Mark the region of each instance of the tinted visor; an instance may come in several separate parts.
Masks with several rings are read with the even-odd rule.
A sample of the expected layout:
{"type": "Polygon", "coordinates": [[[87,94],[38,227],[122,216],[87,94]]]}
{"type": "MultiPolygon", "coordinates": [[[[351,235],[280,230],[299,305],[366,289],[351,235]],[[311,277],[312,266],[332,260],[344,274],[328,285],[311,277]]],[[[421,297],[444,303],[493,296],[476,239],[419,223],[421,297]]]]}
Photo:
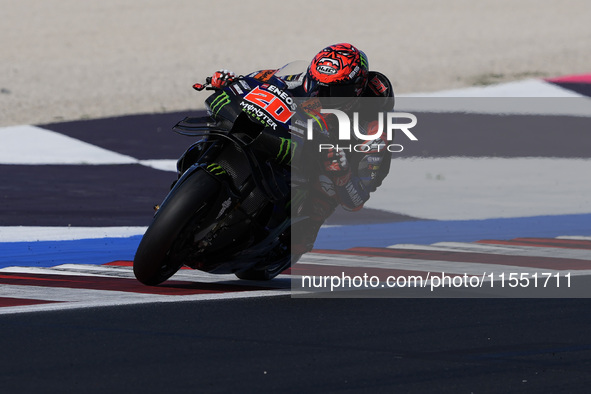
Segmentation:
{"type": "Polygon", "coordinates": [[[358,96],[357,92],[361,87],[359,83],[350,83],[346,84],[332,84],[325,86],[319,85],[317,89],[319,97],[348,97],[350,98],[358,96]]]}
{"type": "Polygon", "coordinates": [[[358,93],[361,89],[361,83],[347,83],[345,84],[329,84],[331,85],[317,84],[315,87],[315,91],[317,92],[317,96],[323,98],[324,103],[337,107],[345,104],[358,97],[358,93]]]}

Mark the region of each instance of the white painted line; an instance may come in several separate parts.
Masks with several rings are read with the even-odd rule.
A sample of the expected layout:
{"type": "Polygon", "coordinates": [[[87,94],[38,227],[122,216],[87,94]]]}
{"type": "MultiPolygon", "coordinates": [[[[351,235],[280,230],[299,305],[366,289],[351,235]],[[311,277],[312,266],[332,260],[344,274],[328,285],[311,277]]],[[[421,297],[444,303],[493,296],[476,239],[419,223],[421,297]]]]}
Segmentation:
{"type": "Polygon", "coordinates": [[[591,98],[542,80],[536,79],[526,80],[486,86],[441,91],[399,95],[396,99],[396,110],[404,112],[448,112],[467,113],[502,114],[556,115],[579,116],[587,117],[591,116],[591,98]]]}
{"type": "MultiPolygon", "coordinates": [[[[53,267],[31,267],[11,266],[9,267],[1,268],[0,273],[7,273],[30,274],[53,275],[68,275],[73,276],[88,277],[92,276],[97,277],[110,277],[114,275],[109,275],[107,271],[103,272],[92,272],[77,270],[67,271],[56,269],[53,267]]],[[[99,267],[98,265],[93,267],[99,267]]]]}
{"type": "MultiPolygon", "coordinates": [[[[428,245],[414,244],[396,244],[387,246],[388,249],[411,250],[438,251],[455,251],[462,252],[460,251],[472,252],[471,243],[440,242],[435,244],[428,245]],[[455,248],[446,244],[451,244],[466,245],[465,249],[459,247],[455,248]]],[[[511,249],[505,248],[506,251],[511,251],[511,249]]],[[[487,245],[483,245],[484,247],[489,246],[487,245]]],[[[474,249],[479,249],[478,246],[474,249]]],[[[499,249],[503,249],[501,246],[499,249]]]]}
{"type": "Polygon", "coordinates": [[[432,251],[460,252],[471,253],[479,253],[512,256],[541,257],[560,258],[586,260],[591,261],[591,250],[544,247],[509,245],[499,245],[455,242],[439,242],[432,245],[424,245],[402,244],[389,246],[388,248],[395,249],[427,250],[432,251]]]}
{"type": "Polygon", "coordinates": [[[573,91],[539,79],[527,79],[525,80],[517,81],[491,85],[484,86],[480,86],[431,92],[418,93],[399,95],[402,97],[434,97],[449,98],[453,97],[476,98],[575,98],[586,97],[573,91]]]}
{"type": "Polygon", "coordinates": [[[0,127],[0,138],[2,142],[0,146],[0,164],[19,165],[101,165],[124,164],[139,164],[163,171],[176,172],[176,160],[163,159],[159,160],[141,160],[96,146],[92,144],[53,131],[30,125],[21,125],[17,126],[0,127]]]}
{"type": "Polygon", "coordinates": [[[139,163],[145,166],[164,171],[175,172],[177,171],[176,164],[178,160],[173,160],[163,159],[159,160],[153,159],[155,160],[140,160],[139,163]]]}
{"type": "Polygon", "coordinates": [[[591,236],[559,236],[558,239],[563,239],[580,240],[584,240],[591,241],[591,236]]]}
{"type": "MultiPolygon", "coordinates": [[[[143,299],[150,299],[159,295],[110,290],[82,289],[77,288],[53,287],[26,285],[3,285],[0,285],[0,297],[4,297],[48,301],[73,302],[94,302],[98,300],[109,302],[128,299],[132,300],[143,299]]],[[[0,314],[1,312],[3,308],[0,308],[0,314]]]]}
{"type": "Polygon", "coordinates": [[[116,297],[106,300],[102,299],[96,300],[90,300],[49,304],[31,305],[0,308],[0,315],[22,313],[50,311],[79,309],[112,306],[133,305],[150,303],[185,302],[213,300],[224,300],[250,298],[285,296],[290,294],[291,289],[248,291],[225,293],[205,294],[176,296],[174,295],[145,295],[133,293],[126,293],[124,297],[116,297]]]}
{"type": "Polygon", "coordinates": [[[527,273],[531,274],[536,273],[558,273],[565,274],[571,272],[572,276],[587,275],[591,275],[591,270],[561,270],[542,268],[468,262],[460,262],[388,257],[358,256],[322,254],[316,254],[312,253],[303,257],[297,264],[305,265],[310,264],[348,268],[354,267],[368,269],[375,268],[395,270],[417,271],[434,274],[443,272],[447,274],[454,274],[481,275],[484,273],[527,273]]]}
{"type": "Polygon", "coordinates": [[[25,125],[0,128],[0,164],[20,164],[24,165],[59,164],[125,164],[138,163],[137,159],[101,148],[97,146],[75,139],[59,133],[34,126],[25,125]]]}

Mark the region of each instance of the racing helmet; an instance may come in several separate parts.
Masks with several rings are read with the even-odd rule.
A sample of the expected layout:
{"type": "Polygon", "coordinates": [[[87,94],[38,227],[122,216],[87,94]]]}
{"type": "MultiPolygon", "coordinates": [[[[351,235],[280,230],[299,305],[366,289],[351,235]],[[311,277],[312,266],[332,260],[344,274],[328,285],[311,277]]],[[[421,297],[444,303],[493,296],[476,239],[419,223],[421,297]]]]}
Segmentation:
{"type": "Polygon", "coordinates": [[[307,70],[303,86],[307,94],[312,97],[320,97],[343,98],[343,101],[351,101],[344,98],[356,98],[360,96],[367,86],[368,80],[368,61],[365,54],[349,43],[341,43],[326,47],[317,54],[313,59],[307,70]]]}

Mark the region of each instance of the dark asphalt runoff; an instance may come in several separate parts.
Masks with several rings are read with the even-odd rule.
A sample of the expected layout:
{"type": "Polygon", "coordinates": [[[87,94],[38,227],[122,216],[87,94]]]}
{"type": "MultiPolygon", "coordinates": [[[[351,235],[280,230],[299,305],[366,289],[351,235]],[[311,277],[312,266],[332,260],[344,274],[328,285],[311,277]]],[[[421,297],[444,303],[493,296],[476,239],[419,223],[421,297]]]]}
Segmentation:
{"type": "Polygon", "coordinates": [[[273,298],[158,304],[1,316],[0,388],[3,393],[51,393],[76,392],[95,393],[276,392],[492,393],[587,392],[591,379],[590,301],[586,300],[456,300],[362,299],[334,300],[273,298]]]}

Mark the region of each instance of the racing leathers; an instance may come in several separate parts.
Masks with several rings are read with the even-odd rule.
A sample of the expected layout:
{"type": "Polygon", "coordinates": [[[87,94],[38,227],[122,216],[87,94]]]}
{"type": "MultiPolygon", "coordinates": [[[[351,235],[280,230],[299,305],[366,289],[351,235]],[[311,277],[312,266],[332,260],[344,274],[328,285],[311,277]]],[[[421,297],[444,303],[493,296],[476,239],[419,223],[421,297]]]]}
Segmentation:
{"type": "MultiPolygon", "coordinates": [[[[359,140],[352,132],[352,140],[338,140],[338,122],[336,116],[330,113],[321,113],[318,103],[308,112],[314,129],[312,141],[306,141],[311,157],[316,157],[317,178],[310,194],[304,203],[303,208],[299,215],[308,216],[309,220],[292,226],[292,254],[302,254],[312,249],[320,227],[340,204],[345,210],[355,211],[361,209],[370,196],[380,185],[389,172],[391,161],[391,154],[386,147],[390,144],[383,126],[382,133],[377,136],[379,128],[378,113],[393,112],[394,98],[392,86],[387,77],[380,73],[370,71],[368,85],[359,98],[352,98],[340,105],[340,109],[347,114],[353,123],[354,118],[353,114],[358,112],[358,127],[360,134],[373,136],[359,140]]],[[[289,76],[284,79],[294,96],[302,95],[301,76],[289,76]]],[[[330,109],[331,99],[319,98],[320,107],[330,109]]]]}
{"type": "MultiPolygon", "coordinates": [[[[302,105],[313,127],[313,141],[306,141],[307,156],[312,167],[307,170],[312,176],[313,186],[297,216],[307,218],[292,225],[292,255],[301,255],[312,249],[320,227],[339,205],[348,210],[353,211],[361,209],[372,193],[380,186],[390,169],[391,153],[385,148],[389,143],[385,131],[375,138],[376,132],[379,128],[378,113],[392,112],[394,105],[394,97],[392,85],[386,76],[378,72],[370,71],[368,77],[368,84],[360,96],[339,102],[338,109],[348,114],[358,113],[358,128],[361,134],[373,136],[362,140],[355,137],[348,141],[338,140],[338,119],[332,114],[321,113],[322,108],[330,109],[330,98],[321,98],[309,97],[303,86],[305,73],[280,77],[291,96],[302,98],[302,105]]],[[[227,70],[218,70],[211,80],[212,87],[221,88],[233,82],[235,75],[227,70]]],[[[266,82],[278,70],[260,70],[247,75],[266,82]]],[[[353,116],[348,117],[353,120],[353,116]]]]}

